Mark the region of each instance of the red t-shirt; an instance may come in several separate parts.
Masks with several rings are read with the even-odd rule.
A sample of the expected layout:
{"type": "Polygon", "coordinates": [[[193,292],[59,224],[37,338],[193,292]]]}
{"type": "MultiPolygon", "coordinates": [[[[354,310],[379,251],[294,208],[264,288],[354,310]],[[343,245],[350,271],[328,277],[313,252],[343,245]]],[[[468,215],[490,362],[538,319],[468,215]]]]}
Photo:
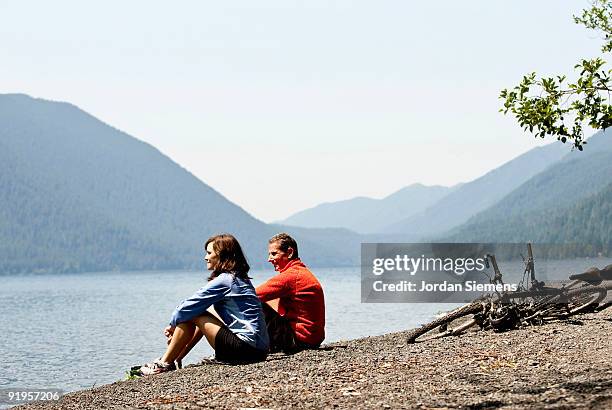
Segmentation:
{"type": "Polygon", "coordinates": [[[298,258],[289,262],[283,270],[256,289],[257,294],[262,302],[279,298],[278,313],[286,318],[294,331],[297,340],[301,342],[314,345],[319,344],[324,340],[325,312],[324,296],[322,288],[319,282],[316,278],[298,258]]]}

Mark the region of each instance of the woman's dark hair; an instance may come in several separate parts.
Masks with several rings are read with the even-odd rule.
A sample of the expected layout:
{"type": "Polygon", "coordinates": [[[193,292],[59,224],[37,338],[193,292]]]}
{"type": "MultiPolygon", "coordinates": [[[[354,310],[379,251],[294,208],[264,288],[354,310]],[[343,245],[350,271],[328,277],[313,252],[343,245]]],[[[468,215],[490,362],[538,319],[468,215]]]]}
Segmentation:
{"type": "Polygon", "coordinates": [[[222,234],[211,237],[207,240],[204,246],[205,250],[211,242],[213,249],[217,256],[217,260],[210,276],[207,280],[212,280],[223,272],[231,273],[238,277],[245,279],[249,278],[247,274],[250,269],[249,265],[239,243],[235,237],[229,234],[222,234]]]}

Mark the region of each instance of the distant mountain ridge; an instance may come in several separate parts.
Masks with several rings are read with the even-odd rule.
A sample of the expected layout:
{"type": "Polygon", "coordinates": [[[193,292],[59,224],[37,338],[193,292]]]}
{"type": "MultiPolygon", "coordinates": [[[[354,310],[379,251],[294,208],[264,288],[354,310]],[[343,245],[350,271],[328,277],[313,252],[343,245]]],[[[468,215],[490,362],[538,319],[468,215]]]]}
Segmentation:
{"type": "Polygon", "coordinates": [[[286,225],[314,228],[329,227],[339,227],[349,229],[363,234],[379,232],[392,221],[398,221],[423,210],[454,190],[457,187],[427,186],[420,184],[412,184],[382,199],[377,199],[361,197],[335,202],[321,204],[294,214],[280,222],[286,225]]]}
{"type": "Polygon", "coordinates": [[[427,241],[444,234],[466,222],[468,219],[491,206],[532,177],[563,158],[568,152],[568,147],[559,141],[545,146],[535,148],[511,160],[497,168],[470,182],[457,185],[451,188],[436,186],[427,187],[420,184],[414,184],[380,200],[363,197],[359,197],[348,200],[322,204],[299,212],[282,221],[283,224],[307,227],[341,227],[365,234],[393,235],[405,241],[427,241]]]}
{"type": "MultiPolygon", "coordinates": [[[[278,227],[264,224],[202,182],[151,146],[105,124],[71,104],[47,101],[18,94],[0,95],[0,272],[43,271],[128,270],[202,268],[202,242],[210,235],[223,232],[233,233],[239,238],[253,265],[265,265],[268,238],[277,232],[278,227]]],[[[304,229],[300,234],[302,251],[310,264],[339,265],[356,262],[359,246],[349,249],[324,247],[317,244],[317,235],[324,234],[333,237],[337,232],[330,230],[313,235],[304,229]]],[[[343,238],[352,237],[355,244],[359,242],[355,234],[343,233],[343,238]]]]}
{"type": "Polygon", "coordinates": [[[425,241],[444,233],[460,225],[479,212],[488,208],[529,179],[561,159],[568,151],[568,147],[558,142],[535,148],[509,161],[501,166],[470,182],[466,183],[424,211],[385,228],[384,233],[402,233],[409,236],[414,241],[425,241]]]}
{"type": "Polygon", "coordinates": [[[525,241],[559,243],[579,242],[598,246],[600,250],[605,248],[610,249],[612,218],[610,202],[612,187],[612,133],[599,132],[589,138],[583,152],[571,152],[552,166],[533,177],[491,207],[477,214],[465,223],[454,230],[443,240],[474,241],[525,241]]]}

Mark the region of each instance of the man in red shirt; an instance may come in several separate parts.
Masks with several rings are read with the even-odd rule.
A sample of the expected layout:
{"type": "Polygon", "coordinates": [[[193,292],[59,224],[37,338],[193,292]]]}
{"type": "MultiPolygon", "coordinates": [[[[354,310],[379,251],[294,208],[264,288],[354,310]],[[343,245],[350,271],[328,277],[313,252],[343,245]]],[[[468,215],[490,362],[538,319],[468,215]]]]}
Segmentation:
{"type": "Polygon", "coordinates": [[[262,303],[278,299],[278,312],[267,303],[263,303],[264,311],[270,339],[270,352],[282,351],[290,353],[309,348],[317,348],[325,338],[325,312],[324,295],[321,285],[316,278],[298,257],[298,250],[296,241],[286,233],[281,233],[276,235],[269,240],[268,259],[278,273],[255,290],[262,303]]]}

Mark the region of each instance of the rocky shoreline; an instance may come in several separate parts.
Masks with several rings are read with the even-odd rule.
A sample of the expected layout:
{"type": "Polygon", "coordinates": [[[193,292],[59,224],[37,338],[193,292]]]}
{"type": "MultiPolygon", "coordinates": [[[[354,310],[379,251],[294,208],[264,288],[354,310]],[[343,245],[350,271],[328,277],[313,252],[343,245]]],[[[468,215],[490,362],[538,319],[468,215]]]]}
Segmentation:
{"type": "Polygon", "coordinates": [[[273,355],[264,363],[241,366],[208,364],[131,381],[125,381],[68,394],[56,403],[37,403],[21,407],[26,409],[45,408],[81,409],[86,408],[174,408],[178,409],[207,408],[461,408],[471,409],[492,408],[612,408],[612,307],[600,312],[578,316],[573,320],[501,333],[476,331],[457,337],[434,340],[414,345],[406,344],[406,332],[329,344],[325,350],[301,352],[292,356],[273,355]]]}

